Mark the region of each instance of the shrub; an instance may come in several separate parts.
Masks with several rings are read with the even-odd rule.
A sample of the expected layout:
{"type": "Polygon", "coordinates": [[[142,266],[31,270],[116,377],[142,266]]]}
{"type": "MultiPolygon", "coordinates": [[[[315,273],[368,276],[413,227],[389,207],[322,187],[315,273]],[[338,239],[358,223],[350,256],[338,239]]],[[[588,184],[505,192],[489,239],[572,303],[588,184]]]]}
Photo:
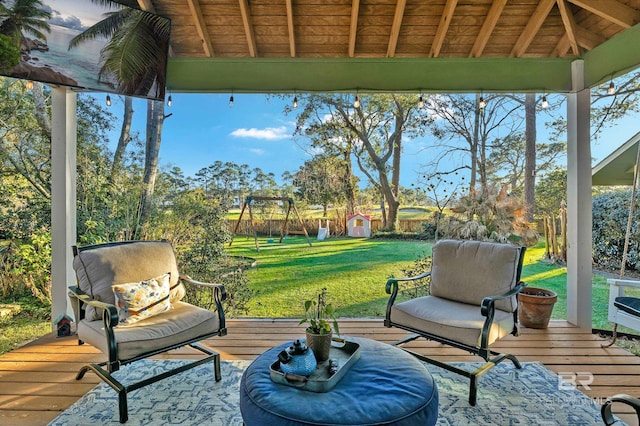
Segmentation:
{"type": "MultiPolygon", "coordinates": [[[[592,205],[593,211],[593,258],[595,263],[604,267],[617,269],[621,266],[628,216],[629,205],[631,198],[631,190],[618,190],[594,196],[592,205]]],[[[633,217],[627,259],[625,267],[629,269],[639,269],[640,263],[640,206],[637,206],[633,217]]]]}
{"type": "Polygon", "coordinates": [[[468,240],[493,241],[504,243],[524,244],[529,246],[537,243],[539,237],[537,233],[526,220],[524,213],[524,207],[520,199],[507,195],[504,187],[499,192],[497,188],[493,187],[460,198],[458,205],[451,208],[456,216],[446,217],[442,220],[439,230],[443,238],[451,238],[468,240]]]}

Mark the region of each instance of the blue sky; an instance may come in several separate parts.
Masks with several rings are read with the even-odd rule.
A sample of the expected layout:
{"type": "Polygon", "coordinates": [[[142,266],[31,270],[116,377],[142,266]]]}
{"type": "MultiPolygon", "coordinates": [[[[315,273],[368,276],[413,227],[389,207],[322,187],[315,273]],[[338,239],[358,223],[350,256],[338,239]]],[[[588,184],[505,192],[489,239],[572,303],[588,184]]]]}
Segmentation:
{"type": "MultiPolygon", "coordinates": [[[[199,170],[218,160],[246,164],[252,168],[259,167],[266,173],[273,172],[278,182],[284,170],[294,173],[311,156],[305,149],[305,141],[291,137],[295,128],[295,114],[284,115],[284,106],[289,100],[261,95],[234,94],[234,106],[229,106],[229,94],[182,94],[172,93],[172,107],[165,107],[165,114],[172,114],[164,123],[160,156],[160,163],[162,167],[179,166],[186,176],[193,176],[199,170]]],[[[598,141],[592,142],[592,155],[596,163],[618,147],[640,130],[637,116],[632,116],[620,122],[617,126],[605,130],[598,141]]],[[[423,149],[433,137],[428,135],[423,138],[405,141],[400,185],[409,186],[415,182],[419,174],[420,165],[425,162],[423,149]]],[[[134,99],[134,114],[133,129],[139,131],[143,140],[146,118],[146,100],[134,99]]],[[[112,95],[112,111],[120,121],[123,105],[121,98],[112,95]]],[[[115,148],[120,126],[119,122],[111,135],[110,147],[115,148]]],[[[538,139],[544,140],[545,132],[541,116],[539,116],[538,139]]],[[[94,95],[100,100],[102,95],[94,95]]]]}

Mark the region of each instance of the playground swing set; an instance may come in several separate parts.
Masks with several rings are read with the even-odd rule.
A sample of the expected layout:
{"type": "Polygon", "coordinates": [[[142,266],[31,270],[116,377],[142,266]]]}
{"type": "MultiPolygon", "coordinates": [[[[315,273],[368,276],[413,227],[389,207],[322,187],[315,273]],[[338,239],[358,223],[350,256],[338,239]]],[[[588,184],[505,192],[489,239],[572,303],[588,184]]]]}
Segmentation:
{"type": "Polygon", "coordinates": [[[238,219],[235,225],[231,241],[229,243],[229,248],[231,246],[236,235],[237,235],[240,224],[245,211],[248,211],[251,226],[254,238],[256,250],[260,252],[260,247],[258,241],[257,230],[254,221],[252,209],[252,205],[253,201],[273,201],[288,202],[288,207],[282,227],[279,242],[281,244],[286,234],[304,234],[304,235],[310,247],[312,244],[303,221],[296,206],[295,206],[293,198],[285,197],[247,196],[244,202],[238,219]],[[290,215],[292,209],[295,213],[303,231],[291,231],[287,229],[290,215]]]}

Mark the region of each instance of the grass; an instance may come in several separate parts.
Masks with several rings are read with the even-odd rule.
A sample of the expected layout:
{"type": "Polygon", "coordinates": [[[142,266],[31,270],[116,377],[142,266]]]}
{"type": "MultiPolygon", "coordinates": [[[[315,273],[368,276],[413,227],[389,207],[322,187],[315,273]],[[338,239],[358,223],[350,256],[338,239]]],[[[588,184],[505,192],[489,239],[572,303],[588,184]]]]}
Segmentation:
{"type": "Polygon", "coordinates": [[[19,312],[2,319],[0,319],[0,354],[8,352],[33,339],[51,332],[51,324],[49,320],[50,312],[50,308],[42,306],[28,299],[22,299],[14,305],[19,308],[19,312]]]}
{"type": "Polygon", "coordinates": [[[313,246],[309,247],[304,237],[288,238],[282,242],[266,243],[265,239],[260,239],[261,251],[256,253],[253,238],[239,237],[234,242],[229,254],[253,257],[258,260],[258,267],[247,272],[251,287],[258,292],[250,303],[249,317],[290,317],[301,318],[303,313],[303,301],[313,298],[323,287],[328,289],[328,299],[336,308],[339,315],[345,317],[382,315],[385,311],[387,296],[384,289],[388,276],[401,276],[401,269],[412,265],[419,254],[430,254],[430,243],[411,241],[391,241],[344,238],[334,238],[322,241],[312,240],[313,246]]]}

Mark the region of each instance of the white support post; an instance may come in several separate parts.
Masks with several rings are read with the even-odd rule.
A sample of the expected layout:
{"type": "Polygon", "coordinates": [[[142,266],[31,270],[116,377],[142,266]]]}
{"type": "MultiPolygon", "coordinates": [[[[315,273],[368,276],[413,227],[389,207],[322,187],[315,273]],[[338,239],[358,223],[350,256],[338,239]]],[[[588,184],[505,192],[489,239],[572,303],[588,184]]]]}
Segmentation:
{"type": "Polygon", "coordinates": [[[77,133],[76,108],[77,100],[75,92],[65,88],[53,88],[52,93],[52,124],[51,147],[51,219],[52,253],[51,273],[52,287],[52,326],[55,332],[56,325],[55,320],[62,314],[66,314],[73,318],[67,295],[67,287],[75,281],[75,276],[72,266],[72,259],[71,246],[76,243],[76,155],[77,133]]]}
{"type": "Polygon", "coordinates": [[[568,225],[567,234],[567,321],[585,329],[592,330],[592,219],[590,127],[590,89],[584,87],[584,60],[577,60],[572,63],[572,75],[573,91],[568,95],[567,112],[567,220],[568,225]]]}

